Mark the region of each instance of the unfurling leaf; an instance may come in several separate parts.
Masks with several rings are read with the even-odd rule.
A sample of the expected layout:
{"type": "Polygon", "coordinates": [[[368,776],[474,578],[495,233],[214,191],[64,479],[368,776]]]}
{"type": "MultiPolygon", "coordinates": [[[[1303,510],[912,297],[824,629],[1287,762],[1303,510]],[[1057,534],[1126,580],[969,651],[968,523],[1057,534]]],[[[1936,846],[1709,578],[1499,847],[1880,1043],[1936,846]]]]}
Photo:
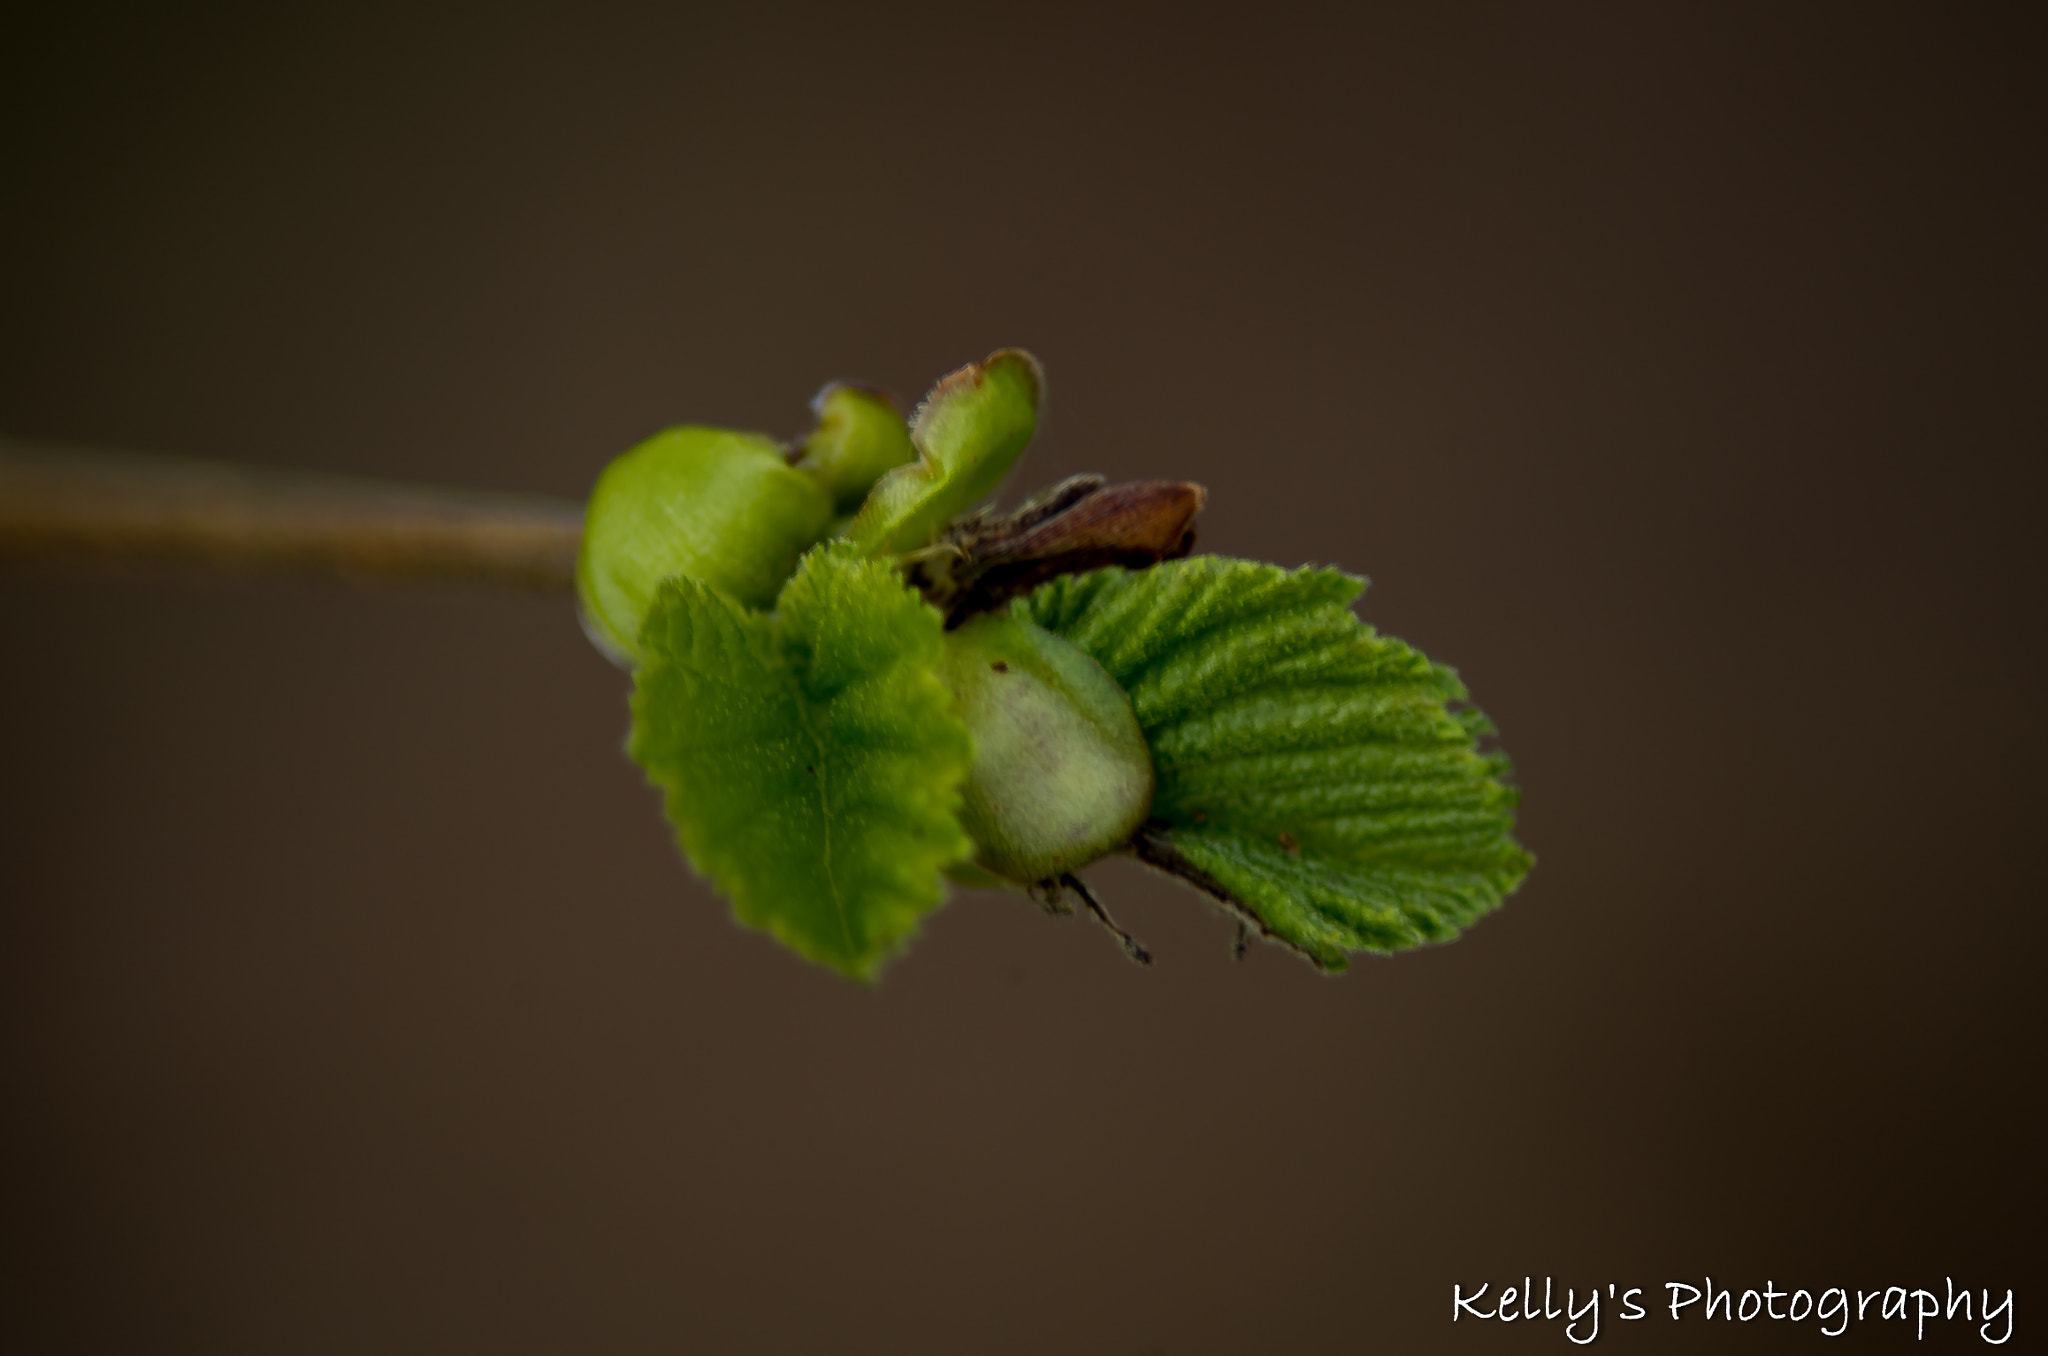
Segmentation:
{"type": "Polygon", "coordinates": [[[1159,777],[1151,825],[1139,835],[1139,855],[1217,894],[1323,968],[1342,969],[1347,951],[1391,951],[1448,938],[1502,902],[1533,863],[1511,836],[1516,798],[1505,757],[1475,747],[1490,727],[1475,709],[1452,709],[1468,695],[1454,672],[1362,624],[1348,609],[1364,581],[1343,574],[1202,555],[1131,574],[1115,568],[1055,580],[1013,606],[1091,655],[1129,692],[1159,777]]]}
{"type": "Polygon", "coordinates": [[[1034,434],[1044,377],[1037,361],[1023,350],[1005,349],[943,377],[921,404],[910,429],[919,459],[883,474],[846,531],[846,537],[871,554],[910,552],[927,545],[954,516],[993,492],[1034,434]]]}
{"type": "Polygon", "coordinates": [[[740,920],[768,930],[803,955],[857,978],[870,978],[944,896],[943,870],[972,851],[957,815],[972,744],[941,679],[942,621],[885,562],[867,560],[845,543],[829,543],[806,554],[770,615],[752,611],[716,589],[685,577],[663,585],[640,633],[630,752],[660,789],[686,855],[733,903],[740,920]]]}

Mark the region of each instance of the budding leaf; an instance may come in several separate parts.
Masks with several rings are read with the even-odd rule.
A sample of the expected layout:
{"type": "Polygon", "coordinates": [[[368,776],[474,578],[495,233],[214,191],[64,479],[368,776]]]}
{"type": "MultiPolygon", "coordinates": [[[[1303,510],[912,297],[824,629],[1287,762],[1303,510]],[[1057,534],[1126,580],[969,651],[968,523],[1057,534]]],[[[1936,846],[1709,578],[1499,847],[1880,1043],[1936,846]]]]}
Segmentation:
{"type": "Polygon", "coordinates": [[[855,978],[870,978],[944,896],[943,870],[973,850],[958,821],[959,792],[971,762],[971,741],[939,676],[943,653],[941,619],[884,562],[865,560],[847,543],[827,543],[805,555],[771,613],[754,612],[697,579],[679,578],[661,586],[638,640],[644,663],[636,673],[630,753],[665,794],[667,812],[688,857],[733,903],[741,921],[767,930],[800,953],[855,978]]]}
{"type": "Polygon", "coordinates": [[[907,426],[891,400],[881,392],[852,383],[838,382],[827,385],[812,401],[819,423],[802,441],[796,469],[812,475],[833,494],[837,513],[849,514],[858,509],[878,479],[892,469],[910,462],[915,455],[907,426]]]}
{"type": "Polygon", "coordinates": [[[1044,376],[1035,358],[1020,349],[1004,349],[941,378],[919,408],[909,431],[919,459],[881,475],[845,535],[870,554],[909,552],[925,546],[956,515],[993,491],[1034,435],[1044,376]]]}
{"type": "Polygon", "coordinates": [[[1477,710],[1459,707],[1468,694],[1453,671],[1364,625],[1348,609],[1365,582],[1333,570],[1297,569],[1202,555],[1133,573],[1114,568],[1055,580],[1014,605],[1092,656],[1129,692],[1159,777],[1152,817],[1168,848],[1251,915],[1266,931],[1328,969],[1343,969],[1346,951],[1386,952],[1449,939],[1513,892],[1534,861],[1511,837],[1517,798],[1505,756],[1476,748],[1491,727],[1477,710]]]}

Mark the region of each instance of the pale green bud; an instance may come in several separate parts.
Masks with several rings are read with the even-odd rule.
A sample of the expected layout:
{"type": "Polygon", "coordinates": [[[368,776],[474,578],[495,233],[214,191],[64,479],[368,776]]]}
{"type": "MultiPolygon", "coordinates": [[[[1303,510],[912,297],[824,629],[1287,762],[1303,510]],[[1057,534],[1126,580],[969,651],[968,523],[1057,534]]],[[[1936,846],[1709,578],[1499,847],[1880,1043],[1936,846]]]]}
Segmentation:
{"type": "Polygon", "coordinates": [[[823,537],[832,519],[833,497],[819,481],[790,467],[777,443],[760,435],[685,425],[656,434],[613,461],[601,475],[587,505],[577,582],[584,623],[593,640],[619,663],[637,663],[639,628],[661,583],[678,575],[698,579],[755,608],[771,606],[800,554],[823,537]]]}
{"type": "Polygon", "coordinates": [[[916,455],[906,422],[886,394],[857,384],[840,382],[826,386],[811,403],[819,421],[817,427],[803,439],[797,469],[815,477],[834,495],[836,512],[848,515],[859,507],[877,480],[891,469],[910,462],[916,455]]]}
{"type": "Polygon", "coordinates": [[[1092,658],[1061,637],[1007,612],[982,615],[948,633],[944,677],[976,745],[960,818],[977,846],[976,863],[999,876],[1027,885],[1056,879],[1126,845],[1149,815],[1155,784],[1151,756],[1127,694],[1092,658]]]}

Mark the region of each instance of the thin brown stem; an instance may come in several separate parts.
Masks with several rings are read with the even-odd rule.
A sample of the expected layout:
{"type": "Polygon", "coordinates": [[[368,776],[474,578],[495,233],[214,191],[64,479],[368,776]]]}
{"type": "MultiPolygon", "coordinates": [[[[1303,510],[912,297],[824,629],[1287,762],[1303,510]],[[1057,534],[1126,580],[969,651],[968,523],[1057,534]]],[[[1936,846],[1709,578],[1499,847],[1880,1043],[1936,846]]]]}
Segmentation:
{"type": "Polygon", "coordinates": [[[1294,950],[1320,969],[1324,968],[1324,963],[1310,953],[1274,933],[1247,904],[1211,875],[1194,865],[1173,842],[1169,826],[1154,820],[1140,828],[1125,848],[1144,865],[1186,883],[1210,899],[1236,921],[1237,926],[1232,945],[1233,957],[1241,961],[1254,934],[1294,950]]]}
{"type": "Polygon", "coordinates": [[[1081,879],[1070,873],[1057,877],[1056,886],[1070,890],[1080,898],[1098,922],[1115,937],[1129,959],[1142,966],[1150,966],[1154,961],[1148,950],[1137,939],[1115,922],[1101,902],[1081,879]]]}
{"type": "Polygon", "coordinates": [[[231,465],[169,456],[102,452],[0,440],[0,556],[185,561],[226,568],[363,577],[459,580],[544,590],[572,588],[584,511],[574,502],[231,465]]]}

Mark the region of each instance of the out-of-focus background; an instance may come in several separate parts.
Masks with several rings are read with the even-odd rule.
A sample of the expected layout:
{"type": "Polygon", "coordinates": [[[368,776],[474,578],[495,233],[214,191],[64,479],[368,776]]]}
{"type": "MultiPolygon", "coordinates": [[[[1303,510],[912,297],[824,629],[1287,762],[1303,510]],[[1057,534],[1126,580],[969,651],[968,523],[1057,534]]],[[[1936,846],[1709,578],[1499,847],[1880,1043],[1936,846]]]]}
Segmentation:
{"type": "MultiPolygon", "coordinates": [[[[1230,927],[1177,887],[1114,863],[1095,882],[1161,963],[1140,973],[1096,930],[999,895],[962,894],[871,992],[744,933],[685,867],[622,745],[627,682],[584,642],[567,598],[18,564],[0,567],[0,1066],[5,1078],[0,1344],[13,1351],[1190,1352],[1563,1349],[1562,1323],[1451,1324],[1452,1283],[1851,1285],[2019,1286],[2019,1328],[2040,1303],[2021,1250],[2039,1224],[2042,688],[2041,50],[1994,9],[1767,6],[1057,8],[567,10],[351,6],[132,14],[51,6],[11,19],[0,123],[0,429],[22,436],[580,497],[607,458],[662,424],[699,420],[794,435],[824,379],[864,377],[913,400],[943,370],[1015,343],[1047,363],[1051,412],[1016,489],[1080,470],[1204,481],[1206,550],[1370,573],[1365,618],[1460,669],[1516,759],[1536,872],[1510,904],[1455,944],[1322,976],[1276,949],[1230,963],[1230,927]]],[[[1613,1323],[1602,1341],[1642,1351],[1812,1345],[1815,1324],[1613,1323]]],[[[1873,1319],[1852,1332],[1861,1348],[1912,1340],[1873,1319]]]]}

